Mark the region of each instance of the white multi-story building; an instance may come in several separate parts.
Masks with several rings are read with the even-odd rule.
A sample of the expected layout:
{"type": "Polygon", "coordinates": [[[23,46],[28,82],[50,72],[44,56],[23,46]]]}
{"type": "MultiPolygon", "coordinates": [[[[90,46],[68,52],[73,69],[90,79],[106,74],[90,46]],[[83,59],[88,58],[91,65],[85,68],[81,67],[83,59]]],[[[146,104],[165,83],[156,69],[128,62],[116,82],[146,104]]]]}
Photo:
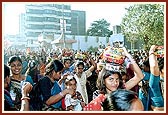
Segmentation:
{"type": "Polygon", "coordinates": [[[78,32],[82,32],[83,33],[78,33],[78,35],[84,35],[86,31],[85,22],[86,21],[85,16],[85,11],[81,11],[76,15],[82,15],[77,17],[81,17],[77,20],[81,23],[77,25],[73,25],[75,20],[74,14],[74,10],[71,10],[71,6],[70,5],[60,4],[41,4],[33,3],[31,4],[26,4],[25,6],[26,12],[24,16],[24,20],[19,24],[23,24],[20,26],[22,31],[19,31],[25,34],[27,40],[27,44],[26,47],[31,47],[35,46],[33,44],[38,41],[38,37],[42,34],[47,35],[51,35],[60,34],[63,32],[65,33],[63,34],[69,35],[74,34],[74,31],[76,30],[71,31],[75,28],[74,27],[79,27],[74,29],[81,30],[78,32]]]}
{"type": "Polygon", "coordinates": [[[55,4],[27,4],[26,6],[25,23],[26,21],[25,26],[26,30],[25,32],[27,40],[27,47],[32,46],[30,45],[34,43],[33,42],[37,41],[39,35],[44,33],[50,35],[56,34],[60,34],[62,30],[61,31],[60,21],[61,19],[65,20],[66,24],[66,26],[64,23],[64,28],[66,28],[66,33],[71,33],[70,26],[71,28],[71,8],[69,5],[55,4]]]}

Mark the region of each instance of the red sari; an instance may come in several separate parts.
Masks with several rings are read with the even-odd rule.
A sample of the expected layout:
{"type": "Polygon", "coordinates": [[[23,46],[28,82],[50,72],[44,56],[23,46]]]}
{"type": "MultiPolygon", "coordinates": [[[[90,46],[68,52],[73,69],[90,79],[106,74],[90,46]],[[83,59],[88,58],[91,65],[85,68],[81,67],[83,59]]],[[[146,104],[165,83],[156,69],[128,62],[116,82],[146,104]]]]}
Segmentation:
{"type": "Polygon", "coordinates": [[[106,96],[103,94],[99,94],[99,96],[97,97],[88,104],[83,108],[83,111],[102,111],[102,108],[101,103],[105,100],[106,96]]]}

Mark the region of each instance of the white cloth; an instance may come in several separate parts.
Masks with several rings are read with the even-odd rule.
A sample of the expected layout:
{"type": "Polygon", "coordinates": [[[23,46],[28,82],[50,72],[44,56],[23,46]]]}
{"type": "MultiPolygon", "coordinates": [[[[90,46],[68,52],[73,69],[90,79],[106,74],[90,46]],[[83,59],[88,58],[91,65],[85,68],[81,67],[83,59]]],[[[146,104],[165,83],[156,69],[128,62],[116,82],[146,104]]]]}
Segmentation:
{"type": "Polygon", "coordinates": [[[82,111],[82,107],[80,103],[81,101],[78,99],[73,99],[70,94],[67,94],[65,97],[65,103],[66,109],[67,111],[67,107],[72,105],[73,107],[74,105],[74,111],[82,111]]]}
{"type": "Polygon", "coordinates": [[[77,92],[78,90],[81,94],[83,98],[85,103],[88,104],[88,96],[86,87],[87,77],[88,77],[93,73],[89,70],[88,70],[84,72],[83,72],[81,76],[82,77],[79,77],[75,74],[74,76],[77,82],[77,92]]]}

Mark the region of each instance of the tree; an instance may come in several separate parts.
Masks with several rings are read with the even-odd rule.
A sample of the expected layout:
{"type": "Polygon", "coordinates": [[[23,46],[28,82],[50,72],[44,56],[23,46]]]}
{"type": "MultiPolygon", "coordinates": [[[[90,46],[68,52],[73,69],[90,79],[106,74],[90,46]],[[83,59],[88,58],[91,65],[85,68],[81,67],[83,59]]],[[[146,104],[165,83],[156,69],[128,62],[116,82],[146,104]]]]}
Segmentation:
{"type": "Polygon", "coordinates": [[[110,23],[109,23],[104,19],[100,19],[102,20],[94,21],[91,25],[91,26],[87,31],[87,35],[89,36],[93,36],[106,37],[110,37],[111,34],[112,36],[112,31],[109,30],[110,23]]]}
{"type": "Polygon", "coordinates": [[[91,46],[86,50],[90,52],[94,52],[98,51],[98,47],[93,47],[91,46]]]}
{"type": "Polygon", "coordinates": [[[144,41],[145,48],[148,49],[152,44],[159,45],[163,45],[164,41],[164,5],[158,4],[137,4],[132,6],[131,6],[128,8],[126,8],[127,12],[122,20],[121,27],[123,33],[128,41],[132,42],[136,40],[141,39],[144,41]]]}

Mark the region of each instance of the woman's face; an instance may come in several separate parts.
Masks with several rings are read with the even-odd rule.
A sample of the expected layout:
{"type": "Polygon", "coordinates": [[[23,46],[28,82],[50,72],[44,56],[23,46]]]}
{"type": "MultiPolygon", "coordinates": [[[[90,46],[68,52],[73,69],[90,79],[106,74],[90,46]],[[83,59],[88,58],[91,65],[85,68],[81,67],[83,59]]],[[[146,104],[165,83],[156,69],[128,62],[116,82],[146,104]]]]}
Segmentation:
{"type": "Polygon", "coordinates": [[[84,68],[83,65],[79,65],[77,68],[77,73],[83,74],[82,73],[84,68]]]}
{"type": "Polygon", "coordinates": [[[118,74],[112,74],[112,75],[106,78],[105,80],[105,84],[107,93],[113,92],[114,91],[118,89],[119,83],[119,78],[118,74]]]}
{"type": "Polygon", "coordinates": [[[62,71],[56,72],[54,71],[53,75],[54,79],[54,80],[58,80],[62,77],[61,76],[62,71]]]}
{"type": "Polygon", "coordinates": [[[20,61],[17,60],[13,62],[10,64],[12,74],[17,75],[19,75],[21,73],[22,69],[22,65],[20,61]]]}
{"type": "Polygon", "coordinates": [[[127,77],[128,76],[124,75],[122,77],[122,82],[125,83],[126,83],[127,77]]]}
{"type": "Polygon", "coordinates": [[[70,64],[70,60],[67,60],[64,64],[65,68],[69,68],[71,63],[70,64]]]}
{"type": "Polygon", "coordinates": [[[73,80],[69,81],[69,83],[67,85],[67,89],[71,89],[76,90],[76,84],[75,80],[73,80]]]}

